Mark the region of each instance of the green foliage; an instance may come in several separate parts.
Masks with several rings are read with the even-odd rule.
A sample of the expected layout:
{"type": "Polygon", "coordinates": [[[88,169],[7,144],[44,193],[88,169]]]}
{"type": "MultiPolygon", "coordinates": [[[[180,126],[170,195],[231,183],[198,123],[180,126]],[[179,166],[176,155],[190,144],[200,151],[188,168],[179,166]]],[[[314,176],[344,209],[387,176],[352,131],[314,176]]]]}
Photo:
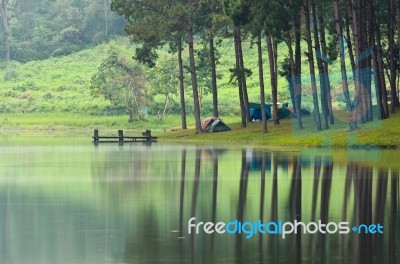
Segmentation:
{"type": "Polygon", "coordinates": [[[152,95],[158,95],[156,94],[167,95],[176,95],[178,90],[179,80],[179,73],[178,68],[175,57],[170,54],[165,54],[163,58],[159,61],[156,66],[148,70],[148,79],[152,86],[152,95]]]}
{"type": "MultiPolygon", "coordinates": [[[[107,57],[110,46],[118,50],[119,58],[131,62],[136,46],[130,45],[128,38],[118,38],[107,43],[99,45],[94,48],[86,49],[67,56],[25,63],[12,62],[8,63],[0,63],[0,113],[49,113],[53,112],[83,115],[120,115],[127,114],[127,109],[123,106],[116,106],[112,104],[102,96],[94,97],[90,88],[91,82],[91,77],[97,73],[100,66],[107,57]],[[30,99],[25,98],[28,92],[30,99]]],[[[170,53],[169,46],[165,46],[158,51],[159,56],[156,67],[166,72],[165,81],[151,69],[145,68],[149,98],[145,105],[149,114],[157,115],[157,111],[164,109],[165,97],[164,90],[168,83],[177,83],[177,55],[170,53]]],[[[229,82],[231,77],[230,69],[235,66],[232,38],[222,40],[218,48],[220,53],[217,68],[219,93],[218,91],[220,113],[222,118],[240,113],[237,95],[237,86],[229,82]]],[[[246,67],[254,72],[257,68],[257,50],[251,47],[250,42],[243,42],[243,50],[246,61],[246,67]]],[[[259,91],[258,74],[252,74],[247,80],[250,101],[259,101],[259,91]]],[[[170,101],[167,110],[167,115],[179,115],[180,110],[179,97],[176,92],[178,87],[171,87],[170,101]]],[[[190,84],[190,73],[185,70],[186,98],[188,116],[193,115],[190,84]]],[[[287,81],[281,76],[278,80],[278,99],[281,103],[288,96],[287,81]]],[[[211,115],[211,94],[204,94],[202,100],[202,116],[211,115]]],[[[269,74],[265,74],[266,90],[266,101],[271,103],[271,95],[269,83],[269,74]]],[[[333,82],[333,95],[335,100],[335,94],[340,94],[341,88],[339,83],[333,82]]],[[[334,63],[331,68],[332,73],[340,73],[340,67],[339,63],[334,63]]],[[[287,47],[283,44],[279,44],[279,54],[287,54],[287,47]]],[[[200,89],[207,90],[205,82],[199,82],[200,89]]],[[[282,65],[285,56],[278,56],[278,64],[282,65]]],[[[185,51],[183,60],[186,66],[189,62],[185,51]]],[[[305,81],[304,90],[308,89],[309,84],[305,81]]],[[[303,66],[303,72],[307,73],[307,68],[303,66]]],[[[166,115],[165,120],[170,119],[166,115]]],[[[309,104],[305,100],[305,105],[309,104]]]]}
{"type": "Polygon", "coordinates": [[[93,96],[103,95],[107,99],[116,107],[125,107],[130,115],[129,122],[133,122],[135,120],[139,120],[141,109],[146,105],[146,84],[143,70],[141,66],[137,64],[131,63],[125,59],[121,58],[117,50],[111,49],[108,56],[100,66],[97,73],[91,78],[91,88],[93,96]]]}
{"type": "Polygon", "coordinates": [[[228,17],[230,17],[233,22],[234,26],[241,26],[245,25],[249,23],[251,19],[250,14],[251,4],[249,1],[243,0],[238,0],[232,1],[226,0],[224,1],[225,15],[226,13],[228,17]]]}
{"type": "Polygon", "coordinates": [[[230,73],[231,73],[230,82],[237,82],[240,77],[246,77],[246,78],[251,76],[252,75],[252,71],[250,69],[246,68],[242,69],[238,67],[234,67],[236,68],[229,69],[230,73]]]}
{"type": "Polygon", "coordinates": [[[142,45],[141,47],[137,47],[135,53],[134,59],[146,65],[147,65],[151,68],[155,66],[156,65],[155,61],[158,59],[158,55],[154,48],[149,45],[142,45]]]}

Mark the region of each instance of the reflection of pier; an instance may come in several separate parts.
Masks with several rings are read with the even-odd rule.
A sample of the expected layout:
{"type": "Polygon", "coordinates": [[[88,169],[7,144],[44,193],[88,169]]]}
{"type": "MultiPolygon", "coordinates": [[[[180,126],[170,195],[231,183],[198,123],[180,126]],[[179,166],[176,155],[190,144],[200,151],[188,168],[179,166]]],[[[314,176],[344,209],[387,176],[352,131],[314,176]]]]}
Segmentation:
{"type": "Polygon", "coordinates": [[[126,142],[146,142],[144,143],[153,142],[157,142],[158,138],[151,135],[151,130],[147,130],[141,134],[143,135],[141,136],[124,136],[124,134],[123,130],[118,130],[118,136],[99,136],[99,131],[96,129],[95,131],[94,129],[93,142],[96,146],[100,143],[118,143],[121,145],[126,142]]]}

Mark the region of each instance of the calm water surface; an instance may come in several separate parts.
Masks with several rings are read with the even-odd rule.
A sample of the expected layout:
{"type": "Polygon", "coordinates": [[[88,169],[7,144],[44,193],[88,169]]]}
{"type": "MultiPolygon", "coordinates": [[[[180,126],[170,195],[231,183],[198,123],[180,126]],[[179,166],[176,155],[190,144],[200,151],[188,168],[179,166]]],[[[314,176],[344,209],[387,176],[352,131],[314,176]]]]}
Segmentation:
{"type": "Polygon", "coordinates": [[[245,148],[199,147],[191,146],[154,144],[150,146],[126,144],[122,146],[111,144],[92,146],[88,139],[76,139],[60,137],[21,137],[0,139],[0,263],[8,264],[105,263],[376,263],[400,263],[399,188],[400,151],[359,150],[345,151],[318,150],[288,151],[262,151],[245,148]],[[384,234],[357,234],[352,231],[348,234],[292,234],[283,239],[280,235],[256,234],[248,240],[245,234],[188,234],[188,220],[196,216],[196,221],[229,222],[234,220],[255,222],[261,219],[264,223],[281,220],[285,222],[301,221],[306,223],[320,220],[324,223],[346,221],[352,226],[362,224],[380,224],[384,226],[384,234]]]}

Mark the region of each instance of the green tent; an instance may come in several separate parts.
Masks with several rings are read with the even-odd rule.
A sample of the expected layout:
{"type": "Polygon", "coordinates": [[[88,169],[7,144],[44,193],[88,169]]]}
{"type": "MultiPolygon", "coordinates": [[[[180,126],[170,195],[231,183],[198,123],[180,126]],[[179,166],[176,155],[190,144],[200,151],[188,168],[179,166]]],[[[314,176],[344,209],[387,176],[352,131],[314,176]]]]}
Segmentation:
{"type": "Polygon", "coordinates": [[[230,131],[231,129],[221,120],[215,120],[206,130],[209,132],[217,132],[230,131]]]}
{"type": "Polygon", "coordinates": [[[279,119],[283,119],[290,118],[290,117],[292,113],[288,108],[288,105],[284,103],[282,107],[278,109],[278,115],[279,119]]]}

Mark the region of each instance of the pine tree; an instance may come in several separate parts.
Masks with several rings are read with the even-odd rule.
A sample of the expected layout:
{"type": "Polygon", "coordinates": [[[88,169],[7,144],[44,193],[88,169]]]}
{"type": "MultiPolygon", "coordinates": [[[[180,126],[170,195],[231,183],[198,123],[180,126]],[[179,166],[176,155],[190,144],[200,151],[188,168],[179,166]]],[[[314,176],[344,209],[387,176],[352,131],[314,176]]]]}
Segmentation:
{"type": "Polygon", "coordinates": [[[308,0],[304,0],[304,9],[306,29],[306,35],[308,50],[307,55],[309,64],[312,92],[314,111],[314,120],[318,131],[322,130],[319,108],[319,106],[317,88],[315,75],[314,60],[313,46],[311,34],[310,15],[311,9],[311,5],[310,5],[308,0]]]}

